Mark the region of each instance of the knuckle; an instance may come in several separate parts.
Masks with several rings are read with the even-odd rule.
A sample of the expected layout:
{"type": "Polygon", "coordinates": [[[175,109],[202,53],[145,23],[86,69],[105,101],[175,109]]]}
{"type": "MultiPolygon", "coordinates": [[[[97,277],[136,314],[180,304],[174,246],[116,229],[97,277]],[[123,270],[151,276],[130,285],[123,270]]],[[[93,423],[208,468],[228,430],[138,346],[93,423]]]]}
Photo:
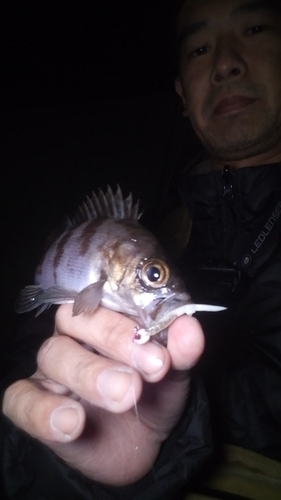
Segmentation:
{"type": "Polygon", "coordinates": [[[57,342],[56,343],[57,338],[55,337],[51,337],[44,342],[40,348],[37,355],[37,362],[39,367],[43,365],[44,363],[54,352],[57,342]]]}
{"type": "Polygon", "coordinates": [[[38,352],[37,357],[37,363],[39,368],[43,369],[43,367],[48,365],[52,362],[55,362],[60,360],[62,354],[67,351],[68,344],[70,339],[66,337],[58,336],[54,336],[49,338],[43,343],[38,352]]]}
{"type": "Polygon", "coordinates": [[[92,391],[93,389],[93,383],[96,377],[96,373],[97,369],[96,364],[93,359],[87,359],[87,360],[80,358],[75,364],[69,375],[77,392],[92,391]]]}
{"type": "Polygon", "coordinates": [[[34,406],[36,398],[36,391],[33,390],[33,384],[27,379],[23,380],[20,380],[12,384],[6,391],[4,395],[3,406],[3,413],[7,416],[17,425],[23,428],[33,419],[36,414],[34,411],[34,406]]]}
{"type": "Polygon", "coordinates": [[[13,411],[14,405],[15,407],[15,402],[19,393],[21,384],[22,381],[16,381],[8,387],[4,393],[2,410],[3,410],[4,415],[9,416],[13,411]]]}

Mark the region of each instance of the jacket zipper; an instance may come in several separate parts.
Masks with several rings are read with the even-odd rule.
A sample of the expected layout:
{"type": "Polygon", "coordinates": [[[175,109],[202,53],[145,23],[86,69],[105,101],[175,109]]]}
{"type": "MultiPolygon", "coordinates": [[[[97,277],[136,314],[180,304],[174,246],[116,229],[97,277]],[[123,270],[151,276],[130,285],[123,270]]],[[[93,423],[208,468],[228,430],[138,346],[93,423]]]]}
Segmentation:
{"type": "Polygon", "coordinates": [[[221,207],[222,213],[221,211],[222,229],[222,246],[224,258],[226,258],[227,254],[229,233],[230,228],[229,225],[232,225],[229,219],[230,216],[231,206],[234,200],[234,190],[233,185],[232,178],[229,165],[225,165],[222,172],[222,200],[221,207]]]}
{"type": "Polygon", "coordinates": [[[223,184],[223,197],[229,200],[233,200],[234,196],[234,193],[232,181],[230,171],[230,169],[228,165],[225,165],[222,172],[223,184]]]}

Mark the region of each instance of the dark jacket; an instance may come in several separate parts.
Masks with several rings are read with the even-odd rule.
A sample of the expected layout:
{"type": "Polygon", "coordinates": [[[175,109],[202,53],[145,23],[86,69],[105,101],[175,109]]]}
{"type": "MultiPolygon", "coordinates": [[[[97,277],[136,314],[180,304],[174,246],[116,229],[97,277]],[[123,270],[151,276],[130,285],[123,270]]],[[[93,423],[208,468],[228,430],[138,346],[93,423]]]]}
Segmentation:
{"type": "Polygon", "coordinates": [[[270,165],[213,172],[197,174],[198,170],[181,179],[181,194],[193,221],[191,239],[183,260],[184,272],[193,299],[197,302],[218,303],[227,306],[227,311],[218,314],[199,313],[206,337],[206,348],[200,364],[210,399],[214,435],[217,441],[222,441],[246,448],[277,460],[281,460],[281,243],[281,164],[270,165]]]}
{"type": "Polygon", "coordinates": [[[205,391],[202,386],[193,379],[193,385],[188,406],[179,424],[164,444],[159,456],[152,470],[141,480],[131,486],[116,488],[107,486],[90,480],[68,466],[46,447],[19,430],[6,419],[2,418],[0,426],[1,444],[1,483],[3,491],[0,499],[35,500],[60,500],[64,499],[73,500],[166,500],[175,498],[189,480],[199,469],[211,452],[211,442],[209,414],[205,391]]]}
{"type": "MultiPolygon", "coordinates": [[[[273,212],[277,221],[276,208],[281,186],[281,165],[275,165],[222,173],[216,172],[185,177],[181,182],[181,194],[193,218],[191,241],[182,263],[187,283],[195,301],[226,304],[227,311],[217,314],[200,313],[200,318],[206,333],[206,351],[198,368],[205,377],[210,398],[214,433],[217,441],[222,440],[254,450],[277,459],[281,458],[280,422],[281,418],[280,388],[281,310],[281,263],[279,231],[274,222],[268,240],[258,247],[254,244],[273,212]],[[258,250],[248,266],[241,264],[243,257],[248,256],[252,246],[251,235],[253,235],[253,248],[258,250]]],[[[113,499],[156,500],[175,498],[176,493],[189,481],[211,453],[211,441],[209,429],[209,406],[199,378],[195,375],[192,380],[191,396],[181,421],[164,445],[153,469],[143,480],[125,488],[110,488],[90,481],[69,468],[45,447],[20,431],[3,418],[1,425],[2,456],[2,479],[8,498],[19,499],[113,499]]],[[[35,367],[35,353],[43,339],[39,337],[39,330],[52,332],[52,322],[43,317],[25,328],[27,334],[17,349],[14,366],[5,380],[7,386],[14,379],[31,374],[35,367]],[[39,321],[47,321],[43,328],[39,321]]]]}

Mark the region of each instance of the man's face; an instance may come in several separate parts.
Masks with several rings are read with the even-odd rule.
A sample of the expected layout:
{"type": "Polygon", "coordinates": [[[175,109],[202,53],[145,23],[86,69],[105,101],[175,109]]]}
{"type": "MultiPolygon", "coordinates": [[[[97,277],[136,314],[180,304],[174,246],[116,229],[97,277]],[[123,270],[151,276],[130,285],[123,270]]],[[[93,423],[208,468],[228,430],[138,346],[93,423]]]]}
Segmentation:
{"type": "Polygon", "coordinates": [[[239,0],[186,0],[178,20],[178,32],[181,38],[180,61],[180,74],[176,82],[176,89],[183,101],[185,114],[190,117],[191,122],[201,141],[212,157],[222,161],[231,161],[263,155],[267,151],[281,148],[281,14],[268,7],[267,1],[239,0]]]}

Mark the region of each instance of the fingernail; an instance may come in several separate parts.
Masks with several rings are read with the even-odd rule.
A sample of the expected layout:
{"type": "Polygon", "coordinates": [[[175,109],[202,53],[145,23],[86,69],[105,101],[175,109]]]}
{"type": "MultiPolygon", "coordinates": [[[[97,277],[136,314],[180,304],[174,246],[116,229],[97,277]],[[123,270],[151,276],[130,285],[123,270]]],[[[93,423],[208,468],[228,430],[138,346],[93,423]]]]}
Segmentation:
{"type": "Polygon", "coordinates": [[[160,371],[164,363],[163,358],[163,354],[159,347],[154,344],[150,343],[150,344],[140,346],[136,345],[132,355],[132,359],[134,366],[145,374],[149,375],[151,374],[155,374],[160,371]]]}
{"type": "Polygon", "coordinates": [[[106,397],[116,402],[120,402],[124,397],[132,383],[132,372],[121,369],[110,369],[105,371],[100,374],[97,380],[97,387],[101,394],[106,397]]]}
{"type": "Polygon", "coordinates": [[[56,409],[53,413],[51,417],[51,423],[52,427],[66,438],[69,437],[70,439],[80,422],[80,418],[77,409],[72,407],[63,407],[56,409]]]}

